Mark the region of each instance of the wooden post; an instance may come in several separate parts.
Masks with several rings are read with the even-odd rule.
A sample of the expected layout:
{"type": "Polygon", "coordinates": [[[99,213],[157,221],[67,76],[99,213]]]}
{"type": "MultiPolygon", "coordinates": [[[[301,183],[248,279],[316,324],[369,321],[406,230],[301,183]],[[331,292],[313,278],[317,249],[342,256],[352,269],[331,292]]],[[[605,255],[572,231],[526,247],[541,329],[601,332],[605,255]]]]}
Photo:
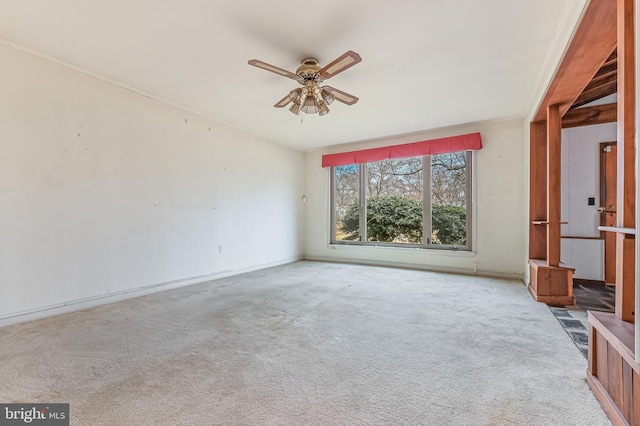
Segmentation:
{"type": "Polygon", "coordinates": [[[536,225],[532,222],[547,222],[547,150],[546,121],[540,121],[530,123],[530,206],[529,258],[536,259],[546,260],[546,227],[541,225],[536,225]]]}
{"type": "MultiPolygon", "coordinates": [[[[634,0],[617,0],[617,12],[618,98],[618,116],[617,179],[617,219],[619,228],[635,228],[635,197],[636,191],[635,160],[635,55],[634,0]]],[[[617,317],[625,321],[634,321],[635,301],[635,243],[633,234],[618,233],[616,243],[616,263],[617,267],[616,282],[616,295],[615,312],[617,317]]]]}
{"type": "Polygon", "coordinates": [[[561,198],[561,120],[558,103],[547,107],[547,113],[547,223],[546,257],[549,266],[559,266],[560,262],[560,249],[561,245],[560,232],[561,198]]]}
{"type": "Polygon", "coordinates": [[[530,282],[528,288],[535,300],[552,305],[570,305],[574,303],[572,281],[574,269],[560,263],[560,225],[561,205],[560,201],[561,151],[561,121],[559,105],[555,104],[548,107],[547,119],[530,123],[530,132],[531,153],[530,162],[530,231],[529,252],[530,282]]]}

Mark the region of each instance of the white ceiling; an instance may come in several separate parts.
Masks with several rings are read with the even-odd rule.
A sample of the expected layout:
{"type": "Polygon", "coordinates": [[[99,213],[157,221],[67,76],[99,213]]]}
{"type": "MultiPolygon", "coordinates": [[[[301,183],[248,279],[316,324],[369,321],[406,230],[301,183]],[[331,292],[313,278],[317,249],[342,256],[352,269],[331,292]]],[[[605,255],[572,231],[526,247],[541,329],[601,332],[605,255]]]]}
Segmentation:
{"type": "Polygon", "coordinates": [[[221,122],[225,122],[259,136],[301,150],[464,123],[525,115],[540,70],[569,0],[325,0],[320,2],[217,0],[0,0],[0,37],[221,122]],[[352,49],[362,56],[363,62],[331,79],[328,84],[361,98],[353,107],[336,102],[330,106],[331,113],[323,117],[301,114],[302,118],[272,106],[298,84],[293,80],[247,65],[248,59],[258,59],[294,72],[303,57],[317,57],[321,66],[352,49]]]}

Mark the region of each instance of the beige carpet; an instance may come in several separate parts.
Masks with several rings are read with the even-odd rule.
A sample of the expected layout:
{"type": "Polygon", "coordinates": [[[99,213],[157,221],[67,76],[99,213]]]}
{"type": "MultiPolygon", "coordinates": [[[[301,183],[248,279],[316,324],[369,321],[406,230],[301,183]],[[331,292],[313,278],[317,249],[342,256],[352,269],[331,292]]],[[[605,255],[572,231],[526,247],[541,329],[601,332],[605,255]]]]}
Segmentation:
{"type": "Polygon", "coordinates": [[[521,282],[396,269],[309,262],[298,263],[184,288],[47,319],[0,329],[0,402],[70,402],[73,425],[589,425],[610,424],[584,381],[586,361],[546,306],[533,301],[521,282]]]}

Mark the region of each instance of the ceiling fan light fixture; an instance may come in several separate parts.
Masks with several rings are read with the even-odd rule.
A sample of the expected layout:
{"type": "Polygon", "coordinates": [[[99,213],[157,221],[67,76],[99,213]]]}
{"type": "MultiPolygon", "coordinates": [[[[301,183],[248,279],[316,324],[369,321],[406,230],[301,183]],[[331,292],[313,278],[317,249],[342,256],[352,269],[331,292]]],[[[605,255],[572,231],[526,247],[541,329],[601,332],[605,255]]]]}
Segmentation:
{"type": "Polygon", "coordinates": [[[318,109],[319,116],[323,116],[329,113],[330,111],[327,105],[324,101],[321,101],[317,104],[319,104],[319,111],[318,109]]]}
{"type": "Polygon", "coordinates": [[[288,98],[291,100],[289,101],[295,102],[295,101],[300,99],[302,93],[302,89],[300,88],[298,88],[293,90],[289,93],[288,98]]]}
{"type": "Polygon", "coordinates": [[[334,98],[326,89],[322,88],[320,93],[323,100],[327,105],[331,104],[334,100],[334,98]]]}
{"type": "Polygon", "coordinates": [[[300,114],[302,104],[298,101],[294,101],[294,102],[290,108],[289,109],[293,114],[298,115],[300,114]]]}
{"type": "Polygon", "coordinates": [[[319,109],[317,99],[316,101],[315,96],[311,95],[311,96],[307,95],[304,100],[304,101],[302,105],[302,112],[306,113],[307,114],[313,114],[317,113],[319,109]]]}
{"type": "Polygon", "coordinates": [[[318,114],[322,116],[330,112],[328,105],[337,100],[347,105],[352,105],[359,101],[357,97],[329,86],[319,87],[326,80],[354,66],[362,60],[359,54],[350,50],[325,66],[321,68],[315,58],[307,58],[303,60],[301,66],[293,73],[283,69],[255,59],[249,60],[248,64],[280,75],[296,81],[304,87],[292,90],[282,99],[275,104],[275,108],[282,108],[291,103],[289,109],[293,114],[298,115],[302,112],[306,114],[318,114]]]}

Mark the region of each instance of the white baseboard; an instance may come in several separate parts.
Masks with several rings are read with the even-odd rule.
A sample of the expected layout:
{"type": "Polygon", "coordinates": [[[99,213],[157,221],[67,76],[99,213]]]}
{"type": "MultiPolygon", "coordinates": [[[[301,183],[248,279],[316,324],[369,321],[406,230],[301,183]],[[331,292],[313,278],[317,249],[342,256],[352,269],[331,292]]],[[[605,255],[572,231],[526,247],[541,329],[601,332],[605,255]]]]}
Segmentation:
{"type": "Polygon", "coordinates": [[[0,328],[10,325],[34,320],[57,315],[94,307],[164,291],[219,279],[291,263],[302,260],[302,255],[282,260],[238,269],[217,272],[210,274],[186,278],[163,283],[129,289],[117,292],[99,295],[92,297],[75,300],[0,316],[0,328]]]}

